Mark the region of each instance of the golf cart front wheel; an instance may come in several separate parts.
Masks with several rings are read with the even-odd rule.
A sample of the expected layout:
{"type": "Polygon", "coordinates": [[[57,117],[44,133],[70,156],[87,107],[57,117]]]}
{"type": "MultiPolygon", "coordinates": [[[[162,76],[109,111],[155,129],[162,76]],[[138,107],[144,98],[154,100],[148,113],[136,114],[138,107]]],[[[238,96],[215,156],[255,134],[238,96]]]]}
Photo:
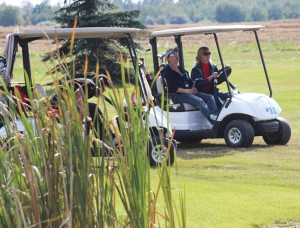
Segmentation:
{"type": "Polygon", "coordinates": [[[230,147],[236,148],[241,147],[248,147],[252,145],[254,138],[254,130],[252,126],[248,121],[242,120],[233,120],[227,124],[226,129],[225,127],[224,137],[226,144],[230,147]]]}
{"type": "Polygon", "coordinates": [[[169,139],[164,137],[161,140],[161,137],[157,136],[155,137],[154,137],[150,140],[149,145],[148,152],[150,164],[152,166],[156,166],[160,164],[161,164],[167,160],[167,164],[170,165],[172,165],[174,163],[174,159],[175,147],[173,143],[171,143],[169,139]],[[170,143],[170,148],[168,151],[168,149],[170,143]]]}
{"type": "Polygon", "coordinates": [[[291,129],[288,123],[284,118],[280,117],[278,117],[277,120],[279,123],[279,131],[273,134],[268,135],[264,135],[263,138],[266,144],[271,145],[285,145],[289,142],[291,135],[291,129]]]}

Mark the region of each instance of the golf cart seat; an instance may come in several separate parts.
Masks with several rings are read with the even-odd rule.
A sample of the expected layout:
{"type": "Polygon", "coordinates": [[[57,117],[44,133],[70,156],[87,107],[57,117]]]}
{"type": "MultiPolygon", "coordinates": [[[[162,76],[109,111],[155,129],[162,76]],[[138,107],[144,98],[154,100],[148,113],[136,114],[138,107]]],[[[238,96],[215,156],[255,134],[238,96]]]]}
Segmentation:
{"type": "Polygon", "coordinates": [[[176,112],[191,111],[198,110],[198,108],[190,104],[186,103],[174,103],[172,97],[173,99],[176,95],[176,93],[168,93],[167,88],[167,83],[165,79],[161,76],[158,76],[156,80],[156,84],[157,94],[156,99],[157,99],[160,106],[162,97],[163,92],[164,94],[164,101],[165,103],[164,110],[168,110],[167,109],[171,112],[176,112]]]}

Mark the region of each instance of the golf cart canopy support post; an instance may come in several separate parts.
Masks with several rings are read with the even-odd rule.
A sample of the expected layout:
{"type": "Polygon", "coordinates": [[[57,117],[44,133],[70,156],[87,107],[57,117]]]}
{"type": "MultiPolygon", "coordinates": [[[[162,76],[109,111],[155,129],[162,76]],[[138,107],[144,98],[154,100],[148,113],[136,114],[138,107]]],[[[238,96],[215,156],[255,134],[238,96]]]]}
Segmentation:
{"type": "Polygon", "coordinates": [[[29,48],[27,40],[26,39],[24,40],[20,40],[19,43],[22,48],[23,63],[24,73],[24,82],[26,82],[26,74],[30,82],[31,87],[32,85],[31,74],[30,63],[29,48]]]}
{"type": "Polygon", "coordinates": [[[175,36],[175,41],[177,45],[178,49],[179,59],[179,64],[184,70],[184,64],[183,51],[181,37],[181,35],[177,36],[175,36]]]}
{"type": "Polygon", "coordinates": [[[152,52],[152,56],[154,68],[155,75],[159,70],[159,64],[157,56],[158,54],[157,45],[157,41],[156,37],[152,37],[154,38],[149,39],[149,42],[151,46],[152,52]]]}
{"type": "Polygon", "coordinates": [[[213,33],[213,34],[217,48],[219,56],[220,61],[222,66],[223,71],[226,77],[224,78],[226,78],[226,82],[229,94],[230,94],[230,98],[232,98],[232,95],[230,85],[228,80],[228,76],[226,72],[222,56],[220,48],[218,41],[218,39],[216,33],[213,33]]]}
{"type": "Polygon", "coordinates": [[[133,60],[132,62],[136,73],[138,73],[139,78],[138,82],[141,89],[141,92],[142,98],[145,102],[147,99],[147,94],[144,82],[141,77],[142,77],[141,75],[142,73],[140,67],[138,65],[138,58],[134,44],[132,37],[129,33],[128,35],[128,38],[125,40],[127,40],[128,48],[130,55],[131,59],[133,60]]]}
{"type": "Polygon", "coordinates": [[[272,90],[270,82],[268,75],[268,74],[265,63],[261,48],[258,36],[257,31],[253,31],[255,35],[256,40],[258,47],[260,55],[264,70],[268,86],[270,94],[270,97],[272,97],[272,90]]]}

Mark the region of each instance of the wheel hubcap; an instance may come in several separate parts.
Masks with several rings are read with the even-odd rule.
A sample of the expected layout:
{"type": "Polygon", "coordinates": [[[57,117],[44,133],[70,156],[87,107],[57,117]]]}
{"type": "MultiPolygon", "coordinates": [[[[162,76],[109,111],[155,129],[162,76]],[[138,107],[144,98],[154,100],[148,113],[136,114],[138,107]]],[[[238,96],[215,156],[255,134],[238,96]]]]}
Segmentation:
{"type": "Polygon", "coordinates": [[[229,138],[228,136],[228,138],[231,143],[236,144],[241,140],[241,133],[239,129],[237,128],[231,128],[229,132],[228,133],[229,138]]]}
{"type": "Polygon", "coordinates": [[[167,150],[164,146],[160,145],[155,146],[152,150],[152,156],[155,162],[159,163],[163,162],[167,155],[167,150]]]}

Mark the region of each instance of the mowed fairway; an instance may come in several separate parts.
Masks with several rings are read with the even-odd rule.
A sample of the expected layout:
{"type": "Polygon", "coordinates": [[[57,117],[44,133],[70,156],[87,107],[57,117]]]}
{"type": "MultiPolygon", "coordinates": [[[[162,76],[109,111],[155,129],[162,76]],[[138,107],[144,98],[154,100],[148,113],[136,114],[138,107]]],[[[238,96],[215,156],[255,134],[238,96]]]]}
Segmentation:
{"type": "MultiPolygon", "coordinates": [[[[299,227],[300,221],[300,63],[300,40],[272,41],[273,32],[269,41],[264,40],[261,44],[273,91],[273,97],[283,109],[281,116],[288,120],[292,130],[292,137],[287,146],[267,146],[261,137],[256,137],[253,144],[250,148],[234,149],[226,147],[223,139],[204,140],[200,143],[192,145],[178,145],[176,163],[171,169],[174,204],[180,207],[177,200],[180,192],[184,192],[186,203],[186,213],[187,227],[275,227],[280,224],[289,227],[299,227]]],[[[233,84],[237,85],[241,92],[257,92],[269,94],[258,52],[252,41],[245,43],[229,42],[227,38],[221,45],[223,57],[226,63],[231,65],[233,69],[230,79],[233,84]]],[[[206,38],[198,42],[189,43],[185,53],[185,63],[188,71],[192,68],[197,48],[205,43],[211,47],[214,61],[219,65],[216,49],[212,38],[206,38]]],[[[41,76],[46,69],[40,62],[39,54],[35,54],[32,61],[34,75],[41,76]]],[[[17,58],[15,80],[21,80],[16,72],[21,72],[20,57],[17,58]]],[[[155,185],[158,178],[158,169],[152,169],[151,174],[155,185]]],[[[170,43],[162,43],[161,51],[173,45],[170,43]]],[[[149,54],[146,59],[149,67],[151,67],[149,54]]],[[[282,27],[278,35],[284,34],[282,27]]],[[[222,84],[221,88],[224,92],[225,88],[222,84]]],[[[271,28],[276,29],[276,24],[271,28]]],[[[41,81],[49,81],[45,79],[41,81]]]]}

